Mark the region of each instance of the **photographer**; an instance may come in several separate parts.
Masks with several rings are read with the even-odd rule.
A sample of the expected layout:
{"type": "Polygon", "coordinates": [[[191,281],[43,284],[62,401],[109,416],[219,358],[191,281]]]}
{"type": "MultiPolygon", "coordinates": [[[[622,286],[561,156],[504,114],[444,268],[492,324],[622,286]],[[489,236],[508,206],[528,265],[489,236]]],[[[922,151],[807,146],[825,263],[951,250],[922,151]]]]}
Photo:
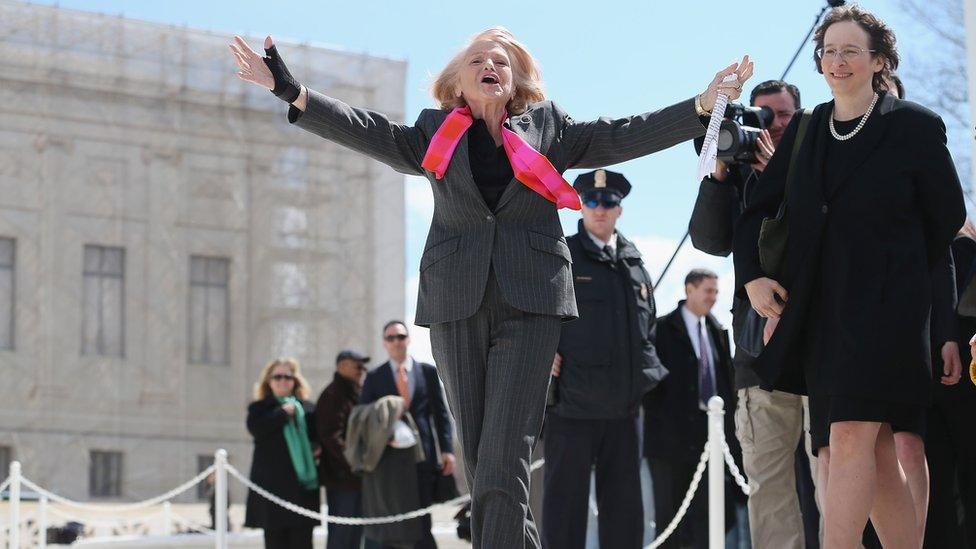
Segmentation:
{"type": "MultiPolygon", "coordinates": [[[[740,346],[740,334],[736,333],[737,346],[733,362],[738,405],[735,414],[736,432],[742,446],[744,467],[752,488],[748,503],[752,544],[756,547],[804,548],[804,526],[816,538],[818,519],[814,504],[807,506],[809,512],[801,515],[799,490],[812,496],[815,468],[811,468],[811,477],[801,473],[798,486],[796,462],[805,467],[814,462],[806,443],[807,460],[797,449],[805,430],[806,397],[778,391],[768,392],[759,387],[759,379],[751,365],[754,358],[740,346]]],[[[745,208],[763,171],[800,103],[799,89],[779,79],[759,83],[750,93],[750,106],[762,108],[763,113],[753,109],[730,109],[743,123],[724,122],[723,129],[734,135],[729,148],[720,151],[715,172],[702,180],[689,227],[689,233],[694,247],[712,255],[727,256],[732,252],[733,229],[740,214],[745,208]]],[[[733,329],[739,333],[751,305],[744,299],[736,298],[733,303],[733,329]]]]}

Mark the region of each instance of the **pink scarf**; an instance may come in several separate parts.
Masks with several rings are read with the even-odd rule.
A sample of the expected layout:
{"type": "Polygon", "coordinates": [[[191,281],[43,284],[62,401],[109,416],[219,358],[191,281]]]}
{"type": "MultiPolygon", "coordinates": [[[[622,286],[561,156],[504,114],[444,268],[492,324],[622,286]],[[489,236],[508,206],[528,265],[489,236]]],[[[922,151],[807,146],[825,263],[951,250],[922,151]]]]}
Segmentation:
{"type": "MultiPolygon", "coordinates": [[[[580,200],[577,193],[552,165],[546,157],[534,149],[515,133],[502,125],[503,145],[516,179],[546,199],[556,204],[557,209],[566,207],[575,210],[580,210],[580,200]]],[[[422,167],[433,172],[438,180],[443,178],[455,150],[463,135],[473,123],[473,118],[469,107],[458,107],[451,112],[435,133],[431,140],[422,163],[422,167]]]]}

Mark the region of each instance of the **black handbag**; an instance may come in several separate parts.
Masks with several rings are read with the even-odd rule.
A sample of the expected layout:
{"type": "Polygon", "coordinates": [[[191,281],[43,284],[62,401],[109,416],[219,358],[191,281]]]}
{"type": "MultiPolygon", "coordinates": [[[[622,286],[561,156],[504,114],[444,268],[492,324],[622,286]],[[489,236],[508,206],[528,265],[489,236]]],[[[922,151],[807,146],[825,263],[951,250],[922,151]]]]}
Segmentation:
{"type": "MultiPolygon", "coordinates": [[[[461,492],[457,488],[457,481],[454,480],[454,475],[449,475],[445,476],[442,472],[444,471],[444,465],[441,461],[441,445],[437,438],[437,433],[432,433],[434,437],[434,447],[437,454],[437,469],[434,473],[434,492],[433,497],[434,503],[443,503],[461,496],[461,492]]],[[[434,429],[434,416],[430,415],[430,428],[434,429]]]]}
{"type": "Polygon", "coordinates": [[[758,357],[764,347],[764,331],[766,323],[766,319],[762,317],[753,309],[748,300],[735,297],[733,301],[732,313],[733,319],[732,326],[736,349],[741,350],[749,356],[758,357]]]}
{"type": "Polygon", "coordinates": [[[460,494],[453,474],[446,476],[442,474],[443,464],[441,461],[441,450],[438,436],[435,428],[435,424],[432,412],[429,416],[429,422],[432,433],[438,466],[435,471],[435,478],[432,499],[434,503],[443,503],[458,498],[460,494]]]}
{"type": "Polygon", "coordinates": [[[787,214],[787,200],[789,189],[793,185],[795,160],[806,133],[806,129],[812,116],[812,109],[803,109],[797,132],[791,152],[782,202],[779,207],[776,216],[763,219],[760,230],[758,245],[760,265],[764,273],[771,278],[778,279],[782,274],[783,262],[788,241],[789,233],[787,214]]]}
{"type": "Polygon", "coordinates": [[[443,503],[459,497],[460,495],[455,478],[453,475],[444,476],[439,469],[435,472],[436,478],[434,489],[433,498],[433,503],[443,503]]]}
{"type": "MultiPolygon", "coordinates": [[[[758,244],[760,264],[762,269],[767,276],[777,279],[781,276],[789,232],[786,214],[788,192],[793,180],[795,160],[806,133],[807,127],[812,115],[812,109],[803,109],[794,141],[788,166],[784,195],[775,217],[763,219],[758,244]]],[[[736,347],[752,357],[758,357],[764,348],[764,332],[767,320],[759,315],[752,307],[748,300],[736,298],[733,301],[733,331],[736,347]]]]}

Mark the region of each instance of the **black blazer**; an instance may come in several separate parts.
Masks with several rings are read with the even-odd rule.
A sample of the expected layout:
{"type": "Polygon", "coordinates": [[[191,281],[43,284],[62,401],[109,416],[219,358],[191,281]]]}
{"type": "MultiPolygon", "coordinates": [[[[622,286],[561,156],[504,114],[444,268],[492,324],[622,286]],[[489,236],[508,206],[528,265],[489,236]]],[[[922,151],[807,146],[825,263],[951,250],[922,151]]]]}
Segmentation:
{"type": "MultiPolygon", "coordinates": [[[[677,309],[657,320],[657,354],[669,372],[668,376],[644,397],[645,423],[644,456],[697,463],[707,439],[707,414],[699,407],[699,363],[681,311],[685,301],[681,301],[677,309]]],[[[732,381],[732,364],[728,332],[710,314],[706,319],[708,334],[715,350],[715,369],[717,395],[724,400],[726,438],[734,455],[740,453],[735,436],[734,419],[736,399],[732,381]]]]}
{"type": "MultiPolygon", "coordinates": [[[[414,383],[410,404],[410,412],[417,426],[425,454],[425,462],[435,467],[439,457],[435,451],[434,437],[435,431],[441,452],[453,453],[453,432],[448,408],[435,365],[415,361],[411,373],[414,383]],[[433,416],[434,425],[430,424],[433,416]]],[[[388,361],[375,368],[367,374],[360,396],[360,404],[369,404],[385,396],[399,395],[390,362],[388,361]]]]}
{"type": "MultiPolygon", "coordinates": [[[[931,271],[943,261],[950,242],[964,220],[965,210],[959,181],[946,144],[945,126],[937,115],[922,106],[882,93],[873,113],[858,135],[845,144],[857,149],[838,184],[825,184],[823,172],[833,102],[816,106],[795,163],[796,179],[788,194],[789,240],[781,283],[791,294],[776,332],[755,365],[765,388],[807,394],[807,373],[816,372],[816,392],[910,404],[925,404],[929,398],[931,271]],[[808,322],[814,302],[820,310],[818,322],[808,322]]],[[[763,218],[775,215],[783,196],[787,169],[800,115],[795,115],[737,224],[734,240],[734,258],[737,288],[764,275],[758,257],[758,236],[763,218]]]]}
{"type": "MultiPolygon", "coordinates": [[[[248,406],[247,427],[254,439],[254,447],[249,478],[255,483],[281,498],[315,512],[319,511],[320,502],[318,490],[306,490],[300,485],[290,457],[283,433],[283,429],[290,418],[273,395],[262,400],[253,402],[248,406]]],[[[293,513],[270,502],[261,496],[249,490],[247,496],[245,526],[257,528],[315,527],[319,522],[293,513]]],[[[316,438],[314,406],[310,402],[302,401],[308,435],[313,444],[317,444],[316,438]]]]}

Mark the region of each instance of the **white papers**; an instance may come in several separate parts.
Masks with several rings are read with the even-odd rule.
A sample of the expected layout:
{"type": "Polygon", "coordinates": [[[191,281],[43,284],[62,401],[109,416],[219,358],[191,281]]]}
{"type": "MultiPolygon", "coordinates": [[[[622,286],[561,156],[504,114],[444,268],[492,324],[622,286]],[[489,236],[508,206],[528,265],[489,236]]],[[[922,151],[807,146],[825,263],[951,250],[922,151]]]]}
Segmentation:
{"type": "MultiPolygon", "coordinates": [[[[697,180],[700,180],[714,172],[716,168],[717,146],[719,130],[723,119],[728,101],[728,95],[719,92],[713,108],[701,151],[697,168],[697,180]]],[[[726,82],[736,79],[736,74],[730,74],[725,77],[723,81],[726,82]]]]}
{"type": "Polygon", "coordinates": [[[397,421],[394,432],[394,436],[389,446],[400,449],[405,448],[409,448],[415,445],[417,441],[413,431],[403,419],[397,421]]]}

